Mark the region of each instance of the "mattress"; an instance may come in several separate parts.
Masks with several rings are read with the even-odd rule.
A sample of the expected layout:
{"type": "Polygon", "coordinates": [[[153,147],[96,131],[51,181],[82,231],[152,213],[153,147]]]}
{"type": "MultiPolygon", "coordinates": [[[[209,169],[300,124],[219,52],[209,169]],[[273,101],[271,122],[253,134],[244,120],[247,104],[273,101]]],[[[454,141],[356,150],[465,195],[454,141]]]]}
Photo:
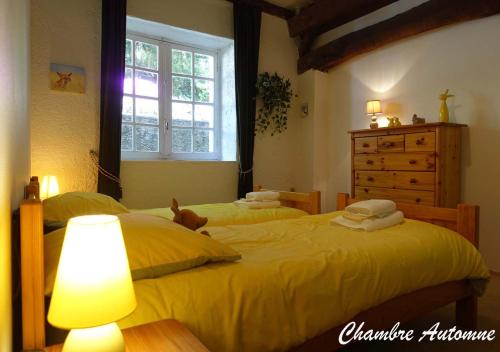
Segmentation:
{"type": "Polygon", "coordinates": [[[120,327],[124,328],[166,318],[174,318],[184,323],[211,351],[279,351],[286,350],[349,320],[357,314],[392,298],[418,289],[467,278],[483,281],[489,277],[489,273],[478,251],[462,237],[453,231],[427,223],[411,220],[387,229],[370,232],[357,231],[329,224],[330,219],[342,213],[334,213],[302,217],[297,219],[272,221],[253,225],[231,225],[207,228],[213,238],[227,244],[242,254],[242,259],[235,263],[211,264],[158,278],[135,281],[134,285],[138,303],[137,310],[119,322],[120,327]]]}
{"type": "MultiPolygon", "coordinates": [[[[239,207],[231,203],[217,203],[213,204],[204,204],[198,205],[182,206],[181,209],[190,209],[200,216],[209,218],[206,226],[214,226],[235,225],[252,224],[274,220],[289,219],[297,218],[309,214],[306,212],[298,209],[287,207],[282,207],[266,209],[247,209],[239,207]]],[[[173,219],[173,214],[170,208],[153,208],[155,209],[135,210],[132,211],[159,216],[169,219],[173,219]]]]}

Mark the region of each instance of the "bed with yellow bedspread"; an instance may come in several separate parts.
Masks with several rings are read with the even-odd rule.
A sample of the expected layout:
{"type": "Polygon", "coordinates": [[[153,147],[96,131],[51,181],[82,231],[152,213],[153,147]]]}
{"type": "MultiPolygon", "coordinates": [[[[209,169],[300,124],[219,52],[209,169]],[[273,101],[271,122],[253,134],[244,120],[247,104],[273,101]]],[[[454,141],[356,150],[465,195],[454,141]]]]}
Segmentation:
{"type": "MultiPolygon", "coordinates": [[[[183,206],[179,208],[184,209],[190,209],[200,216],[208,218],[207,226],[241,225],[252,224],[274,220],[280,220],[298,218],[309,214],[305,211],[294,208],[281,206],[277,208],[259,209],[248,209],[239,207],[231,203],[215,203],[213,204],[206,204],[183,206]]],[[[173,219],[174,215],[170,208],[152,208],[154,209],[132,210],[135,212],[159,216],[171,220],[173,219]]]]}
{"type": "Polygon", "coordinates": [[[213,238],[231,247],[242,255],[242,260],[232,263],[215,263],[157,278],[134,281],[138,305],[133,313],[118,323],[123,328],[165,318],[174,318],[182,322],[212,351],[279,351],[288,349],[350,319],[360,312],[395,297],[418,289],[465,278],[488,279],[489,273],[479,253],[469,242],[453,231],[427,223],[406,219],[403,224],[386,229],[372,232],[355,231],[329,224],[330,219],[341,213],[331,213],[315,216],[305,216],[298,219],[272,221],[258,224],[207,228],[213,238]]]}

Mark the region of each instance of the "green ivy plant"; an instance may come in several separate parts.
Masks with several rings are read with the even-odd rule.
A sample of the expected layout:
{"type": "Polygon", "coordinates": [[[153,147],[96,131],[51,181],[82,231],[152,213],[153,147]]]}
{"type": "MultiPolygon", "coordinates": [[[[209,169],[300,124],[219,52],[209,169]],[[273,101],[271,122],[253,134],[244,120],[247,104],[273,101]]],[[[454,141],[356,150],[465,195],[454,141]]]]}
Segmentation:
{"type": "Polygon", "coordinates": [[[259,108],[256,120],[255,133],[264,133],[269,129],[272,135],[284,132],[287,128],[287,114],[288,110],[291,106],[291,100],[294,94],[289,79],[280,76],[276,73],[272,74],[266,72],[259,74],[257,84],[257,95],[260,99],[263,105],[259,108]]]}

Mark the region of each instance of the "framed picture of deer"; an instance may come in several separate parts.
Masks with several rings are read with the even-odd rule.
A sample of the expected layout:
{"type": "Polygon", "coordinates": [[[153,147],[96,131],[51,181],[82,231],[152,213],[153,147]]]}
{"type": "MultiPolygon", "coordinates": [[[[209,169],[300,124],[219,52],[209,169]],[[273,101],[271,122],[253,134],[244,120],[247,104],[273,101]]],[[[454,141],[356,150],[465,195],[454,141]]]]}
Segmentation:
{"type": "Polygon", "coordinates": [[[50,89],[52,90],[75,93],[85,93],[85,72],[84,68],[72,66],[51,63],[50,67],[50,71],[49,75],[50,81],[50,89]]]}

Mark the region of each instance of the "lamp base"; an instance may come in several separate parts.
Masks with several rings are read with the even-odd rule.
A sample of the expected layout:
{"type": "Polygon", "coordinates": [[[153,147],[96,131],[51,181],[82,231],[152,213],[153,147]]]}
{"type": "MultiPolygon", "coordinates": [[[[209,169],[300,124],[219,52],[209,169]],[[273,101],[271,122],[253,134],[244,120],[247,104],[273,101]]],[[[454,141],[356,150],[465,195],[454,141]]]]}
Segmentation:
{"type": "Polygon", "coordinates": [[[377,129],[379,127],[377,121],[377,117],[374,115],[372,115],[371,119],[370,128],[373,129],[377,129]]]}
{"type": "Polygon", "coordinates": [[[82,329],[72,329],[68,335],[63,346],[62,352],[91,352],[95,351],[106,352],[125,352],[125,342],[121,331],[115,322],[97,327],[82,329]]]}

